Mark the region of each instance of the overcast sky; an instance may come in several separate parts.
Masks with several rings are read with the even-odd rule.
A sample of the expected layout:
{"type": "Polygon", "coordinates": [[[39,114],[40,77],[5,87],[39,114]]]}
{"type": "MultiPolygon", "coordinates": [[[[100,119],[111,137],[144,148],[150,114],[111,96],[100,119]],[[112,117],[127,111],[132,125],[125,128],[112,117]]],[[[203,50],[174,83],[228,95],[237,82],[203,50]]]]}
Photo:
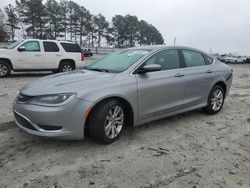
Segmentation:
{"type": "MultiPolygon", "coordinates": [[[[240,54],[250,55],[250,0],[73,0],[88,9],[93,14],[102,13],[109,21],[114,15],[119,14],[124,15],[129,14],[138,16],[139,19],[143,19],[156,26],[162,34],[166,43],[167,44],[172,45],[175,37],[177,38],[176,45],[182,45],[196,47],[208,52],[212,49],[212,52],[217,52],[221,53],[230,52],[236,52],[240,54]]],[[[0,8],[10,3],[14,3],[16,0],[0,0],[0,8]]]]}

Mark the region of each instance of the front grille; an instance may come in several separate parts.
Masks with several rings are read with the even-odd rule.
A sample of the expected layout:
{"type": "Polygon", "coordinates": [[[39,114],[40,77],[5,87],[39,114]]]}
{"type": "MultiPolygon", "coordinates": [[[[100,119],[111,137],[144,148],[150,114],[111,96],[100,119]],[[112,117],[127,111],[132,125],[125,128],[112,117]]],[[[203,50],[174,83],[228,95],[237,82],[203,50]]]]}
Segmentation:
{"type": "Polygon", "coordinates": [[[46,131],[58,131],[62,129],[62,126],[54,126],[42,125],[38,125],[40,128],[46,131]]]}
{"type": "Polygon", "coordinates": [[[31,130],[35,130],[36,132],[36,129],[32,126],[30,122],[15,112],[14,111],[14,115],[17,122],[22,126],[26,128],[31,130]]]}
{"type": "Polygon", "coordinates": [[[35,97],[32,96],[29,96],[25,95],[19,93],[16,98],[17,103],[26,103],[35,97]]]}

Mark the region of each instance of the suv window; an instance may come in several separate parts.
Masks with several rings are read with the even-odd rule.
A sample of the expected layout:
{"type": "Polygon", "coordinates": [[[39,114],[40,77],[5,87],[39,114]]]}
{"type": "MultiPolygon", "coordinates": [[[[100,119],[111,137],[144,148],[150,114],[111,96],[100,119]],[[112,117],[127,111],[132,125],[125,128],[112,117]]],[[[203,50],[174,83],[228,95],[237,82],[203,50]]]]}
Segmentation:
{"type": "Polygon", "coordinates": [[[66,52],[81,52],[81,49],[79,45],[78,44],[70,43],[65,43],[61,42],[62,47],[63,47],[66,52]]]}
{"type": "Polygon", "coordinates": [[[162,66],[162,70],[168,70],[180,68],[180,62],[178,52],[178,50],[166,50],[158,53],[153,56],[148,60],[147,60],[145,64],[158,64],[162,66]]]}
{"type": "Polygon", "coordinates": [[[30,52],[40,52],[40,45],[38,41],[31,41],[24,43],[22,46],[26,47],[25,48],[25,50],[23,51],[30,52]]]}
{"type": "Polygon", "coordinates": [[[182,50],[185,61],[187,67],[193,67],[206,65],[205,60],[202,54],[200,54],[200,53],[189,50],[182,50]]]}
{"type": "Polygon", "coordinates": [[[46,52],[59,52],[59,49],[56,43],[52,42],[43,42],[44,50],[46,52]]]}

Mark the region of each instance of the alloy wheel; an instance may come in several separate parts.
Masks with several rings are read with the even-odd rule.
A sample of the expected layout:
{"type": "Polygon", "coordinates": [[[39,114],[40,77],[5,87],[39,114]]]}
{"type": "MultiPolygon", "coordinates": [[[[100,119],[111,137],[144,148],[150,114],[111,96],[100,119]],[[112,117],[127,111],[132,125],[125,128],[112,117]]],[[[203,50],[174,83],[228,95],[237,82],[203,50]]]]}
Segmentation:
{"type": "Polygon", "coordinates": [[[0,76],[6,76],[8,73],[8,69],[4,64],[0,64],[0,76]]]}
{"type": "Polygon", "coordinates": [[[214,91],[211,101],[211,106],[214,111],[216,111],[220,110],[221,106],[222,108],[224,97],[223,92],[219,89],[218,89],[214,91]]]}
{"type": "Polygon", "coordinates": [[[74,70],[73,69],[71,65],[64,65],[62,70],[64,71],[62,72],[66,72],[74,70]]]}
{"type": "Polygon", "coordinates": [[[108,111],[105,121],[105,132],[106,136],[110,139],[113,139],[118,136],[122,129],[124,122],[124,114],[123,109],[119,106],[117,105],[113,107],[108,111]]]}

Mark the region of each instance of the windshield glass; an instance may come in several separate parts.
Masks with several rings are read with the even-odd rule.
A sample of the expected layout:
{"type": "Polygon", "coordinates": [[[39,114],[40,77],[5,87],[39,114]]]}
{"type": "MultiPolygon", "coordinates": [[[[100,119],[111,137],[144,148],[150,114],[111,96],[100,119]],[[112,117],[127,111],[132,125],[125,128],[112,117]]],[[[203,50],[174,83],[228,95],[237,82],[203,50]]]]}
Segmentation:
{"type": "Polygon", "coordinates": [[[132,49],[134,50],[126,50],[119,52],[113,53],[99,60],[98,60],[87,66],[84,68],[87,69],[97,71],[109,72],[118,73],[123,71],[130,67],[133,64],[145,55],[149,53],[151,51],[149,50],[145,50],[139,49],[141,50],[132,49]]]}
{"type": "Polygon", "coordinates": [[[25,40],[20,40],[18,41],[17,41],[11,44],[6,48],[8,49],[13,49],[14,48],[23,42],[25,40]]]}

